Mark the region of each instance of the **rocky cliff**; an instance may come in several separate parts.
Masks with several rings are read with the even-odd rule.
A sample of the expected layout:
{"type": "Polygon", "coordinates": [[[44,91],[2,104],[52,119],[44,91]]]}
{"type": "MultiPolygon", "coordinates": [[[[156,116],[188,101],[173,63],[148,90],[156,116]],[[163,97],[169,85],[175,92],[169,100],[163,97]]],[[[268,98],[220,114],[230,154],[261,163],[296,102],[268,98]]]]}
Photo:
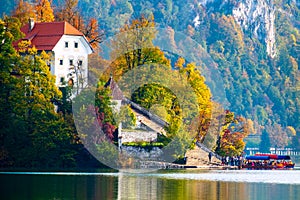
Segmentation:
{"type": "Polygon", "coordinates": [[[237,4],[234,8],[232,12],[234,17],[244,30],[248,31],[260,40],[265,42],[268,55],[272,57],[276,56],[275,39],[275,11],[274,6],[272,0],[243,0],[237,4]]]}
{"type": "Polygon", "coordinates": [[[269,56],[275,57],[276,53],[275,38],[275,13],[276,9],[273,3],[273,0],[235,0],[237,1],[227,0],[222,1],[216,0],[199,0],[199,5],[205,7],[208,11],[213,10],[220,9],[226,10],[226,13],[233,15],[237,23],[240,25],[244,32],[248,33],[252,37],[254,37],[258,39],[262,42],[266,44],[266,50],[269,56]],[[215,8],[217,4],[219,8],[215,8]]]}

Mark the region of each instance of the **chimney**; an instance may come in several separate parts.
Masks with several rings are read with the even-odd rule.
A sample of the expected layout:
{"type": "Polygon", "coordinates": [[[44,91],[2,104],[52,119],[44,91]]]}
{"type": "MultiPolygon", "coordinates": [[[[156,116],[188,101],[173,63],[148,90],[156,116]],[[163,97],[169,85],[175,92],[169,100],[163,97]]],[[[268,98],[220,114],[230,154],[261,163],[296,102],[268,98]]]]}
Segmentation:
{"type": "Polygon", "coordinates": [[[33,18],[29,18],[29,32],[33,30],[34,26],[34,22],[35,23],[33,18]]]}

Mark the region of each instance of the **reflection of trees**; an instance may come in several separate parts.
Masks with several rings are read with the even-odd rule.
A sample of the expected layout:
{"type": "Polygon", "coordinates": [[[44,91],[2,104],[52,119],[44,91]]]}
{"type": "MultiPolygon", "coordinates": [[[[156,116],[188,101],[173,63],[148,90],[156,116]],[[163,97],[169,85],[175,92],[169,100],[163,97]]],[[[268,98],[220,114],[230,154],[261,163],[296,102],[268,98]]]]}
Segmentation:
{"type": "Polygon", "coordinates": [[[133,176],[129,176],[120,174],[118,178],[118,199],[185,199],[209,199],[213,200],[222,199],[236,199],[237,197],[240,199],[247,199],[249,194],[247,194],[244,183],[232,183],[228,182],[208,181],[192,180],[170,179],[166,179],[155,177],[139,176],[141,175],[133,176]]]}

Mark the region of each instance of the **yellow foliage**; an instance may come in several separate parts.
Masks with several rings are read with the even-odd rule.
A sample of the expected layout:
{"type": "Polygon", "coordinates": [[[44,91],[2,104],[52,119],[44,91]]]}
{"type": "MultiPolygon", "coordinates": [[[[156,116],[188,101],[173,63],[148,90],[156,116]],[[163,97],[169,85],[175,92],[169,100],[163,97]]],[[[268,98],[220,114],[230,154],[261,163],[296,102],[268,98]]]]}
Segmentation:
{"type": "Polygon", "coordinates": [[[18,45],[18,49],[19,47],[18,51],[21,53],[25,53],[30,46],[31,44],[31,42],[27,40],[23,40],[19,42],[18,45]]]}
{"type": "Polygon", "coordinates": [[[286,130],[287,130],[288,135],[295,136],[296,136],[296,130],[291,126],[287,126],[286,130]]]}
{"type": "Polygon", "coordinates": [[[49,1],[47,0],[36,0],[36,4],[35,8],[36,14],[36,20],[40,22],[53,22],[55,18],[54,17],[53,10],[49,1]]]}
{"type": "Polygon", "coordinates": [[[45,61],[50,59],[50,55],[44,51],[42,51],[40,55],[43,60],[45,60],[45,61]]]}
{"type": "Polygon", "coordinates": [[[297,45],[297,41],[295,36],[296,35],[292,34],[290,36],[293,43],[293,45],[297,45]]]}
{"type": "Polygon", "coordinates": [[[37,53],[37,49],[34,47],[28,49],[28,53],[31,55],[36,55],[37,53]]]}
{"type": "Polygon", "coordinates": [[[34,10],[35,10],[33,6],[29,3],[22,0],[20,0],[14,12],[13,11],[13,16],[19,19],[22,25],[24,25],[29,22],[27,21],[31,18],[35,19],[35,14],[34,10]]]}

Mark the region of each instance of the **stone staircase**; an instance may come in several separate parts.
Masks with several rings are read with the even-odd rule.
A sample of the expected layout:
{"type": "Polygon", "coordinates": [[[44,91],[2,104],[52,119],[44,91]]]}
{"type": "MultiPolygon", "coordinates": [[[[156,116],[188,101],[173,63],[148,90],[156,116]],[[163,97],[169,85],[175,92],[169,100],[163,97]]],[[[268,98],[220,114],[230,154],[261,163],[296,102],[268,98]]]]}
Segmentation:
{"type": "Polygon", "coordinates": [[[217,158],[214,156],[212,156],[211,163],[209,161],[208,156],[208,152],[207,152],[196,145],[194,149],[187,151],[186,156],[186,165],[189,166],[206,166],[208,167],[221,166],[221,161],[217,158]]]}

